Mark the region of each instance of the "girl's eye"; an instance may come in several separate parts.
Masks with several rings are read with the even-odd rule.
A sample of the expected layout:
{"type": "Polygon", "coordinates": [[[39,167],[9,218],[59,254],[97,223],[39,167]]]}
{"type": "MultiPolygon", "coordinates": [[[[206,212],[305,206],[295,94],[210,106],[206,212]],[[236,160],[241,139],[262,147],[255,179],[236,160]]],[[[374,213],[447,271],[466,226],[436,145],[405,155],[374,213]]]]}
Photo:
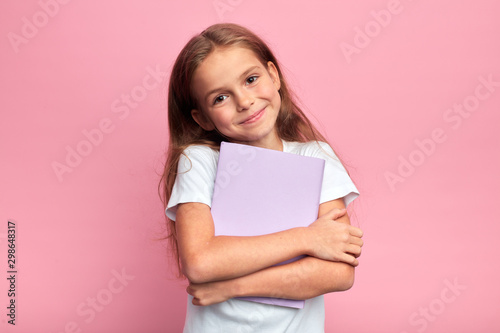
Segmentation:
{"type": "Polygon", "coordinates": [[[256,82],[256,81],[258,77],[259,76],[249,76],[251,77],[247,78],[247,80],[246,80],[248,84],[252,84],[252,83],[256,82]]]}
{"type": "Polygon", "coordinates": [[[215,104],[217,104],[224,101],[224,100],[228,97],[224,95],[220,95],[216,97],[215,96],[214,103],[215,104]]]}

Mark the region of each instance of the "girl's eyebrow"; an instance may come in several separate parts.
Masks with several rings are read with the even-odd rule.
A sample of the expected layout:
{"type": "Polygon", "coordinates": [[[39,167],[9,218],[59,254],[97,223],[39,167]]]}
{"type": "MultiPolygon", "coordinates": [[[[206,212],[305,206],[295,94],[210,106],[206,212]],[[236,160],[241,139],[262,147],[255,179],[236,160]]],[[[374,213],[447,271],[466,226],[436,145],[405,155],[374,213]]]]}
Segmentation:
{"type": "MultiPolygon", "coordinates": [[[[241,79],[245,77],[251,72],[255,70],[260,68],[260,67],[256,65],[249,68],[241,74],[239,78],[241,79]]],[[[207,100],[210,95],[218,91],[223,89],[221,86],[220,88],[216,88],[209,91],[205,96],[205,100],[207,100]]]]}

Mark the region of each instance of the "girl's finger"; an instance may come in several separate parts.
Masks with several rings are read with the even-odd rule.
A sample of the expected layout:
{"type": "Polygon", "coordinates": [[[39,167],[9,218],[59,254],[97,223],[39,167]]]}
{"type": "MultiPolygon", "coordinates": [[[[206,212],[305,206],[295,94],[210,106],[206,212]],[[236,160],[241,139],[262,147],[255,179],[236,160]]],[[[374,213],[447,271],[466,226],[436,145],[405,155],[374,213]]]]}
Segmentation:
{"type": "Polygon", "coordinates": [[[361,247],[356,245],[351,244],[346,247],[346,252],[353,255],[356,258],[360,256],[362,251],[361,247]]]}
{"type": "Polygon", "coordinates": [[[359,237],[359,238],[363,236],[363,231],[359,228],[352,226],[351,225],[349,231],[352,236],[359,237]]]}

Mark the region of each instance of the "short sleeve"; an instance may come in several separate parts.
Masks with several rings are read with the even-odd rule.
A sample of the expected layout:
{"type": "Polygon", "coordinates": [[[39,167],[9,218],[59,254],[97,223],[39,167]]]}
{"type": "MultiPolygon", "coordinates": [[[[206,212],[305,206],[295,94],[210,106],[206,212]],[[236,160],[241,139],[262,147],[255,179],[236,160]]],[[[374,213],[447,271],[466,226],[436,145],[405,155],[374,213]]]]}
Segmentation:
{"type": "Polygon", "coordinates": [[[211,207],[212,197],[216,173],[218,157],[218,151],[214,150],[207,146],[194,145],[187,148],[181,156],[178,163],[178,172],[167,207],[166,212],[167,217],[175,221],[176,217],[177,205],[181,203],[192,202],[197,202],[206,204],[211,207]]]}
{"type": "Polygon", "coordinates": [[[325,160],[325,166],[320,203],[322,203],[340,198],[344,198],[344,202],[346,207],[356,198],[359,196],[359,192],[341,162],[332,149],[327,143],[320,142],[321,149],[315,144],[316,147],[318,147],[316,156],[325,160]]]}

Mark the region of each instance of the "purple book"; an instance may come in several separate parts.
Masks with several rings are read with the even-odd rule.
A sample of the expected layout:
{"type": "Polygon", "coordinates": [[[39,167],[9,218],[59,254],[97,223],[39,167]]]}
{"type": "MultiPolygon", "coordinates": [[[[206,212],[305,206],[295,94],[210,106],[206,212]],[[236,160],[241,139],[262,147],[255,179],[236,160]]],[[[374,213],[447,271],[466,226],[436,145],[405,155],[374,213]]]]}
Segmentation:
{"type": "MultiPolygon", "coordinates": [[[[254,236],[272,233],[296,227],[308,226],[317,219],[324,168],[324,159],[304,156],[262,148],[232,143],[222,142],[220,151],[211,210],[215,225],[215,235],[246,236],[254,236]]],[[[245,300],[290,307],[300,308],[304,306],[305,301],[263,297],[241,297],[245,300]]],[[[286,261],[290,262],[301,257],[286,261]]]]}

